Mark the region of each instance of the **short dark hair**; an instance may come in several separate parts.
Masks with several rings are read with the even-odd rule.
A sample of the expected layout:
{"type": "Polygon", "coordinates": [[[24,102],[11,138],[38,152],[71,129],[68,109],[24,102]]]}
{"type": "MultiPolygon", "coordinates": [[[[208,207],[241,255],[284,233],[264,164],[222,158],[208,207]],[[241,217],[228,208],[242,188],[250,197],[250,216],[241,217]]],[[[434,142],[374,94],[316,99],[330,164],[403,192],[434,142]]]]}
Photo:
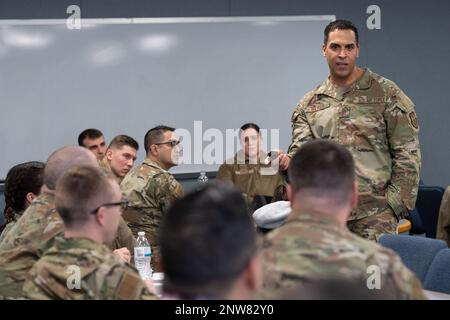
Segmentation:
{"type": "Polygon", "coordinates": [[[233,282],[245,268],[257,251],[257,236],[244,199],[239,191],[233,186],[212,183],[201,189],[193,192],[181,199],[177,200],[164,216],[160,233],[160,240],[162,263],[165,274],[164,287],[165,292],[189,296],[223,297],[230,288],[233,282]]]}
{"type": "Polygon", "coordinates": [[[152,144],[162,142],[162,139],[165,132],[170,131],[172,132],[175,131],[175,128],[163,125],[159,125],[151,129],[145,134],[144,141],[144,147],[147,154],[149,153],[150,147],[152,144]]]}
{"type": "Polygon", "coordinates": [[[282,184],[280,184],[275,188],[272,200],[272,202],[283,201],[288,201],[287,189],[286,185],[282,184]]]}
{"type": "Polygon", "coordinates": [[[103,136],[103,134],[100,130],[92,128],[89,128],[80,133],[78,137],[78,145],[84,147],[83,141],[87,138],[90,139],[94,139],[99,138],[103,136]]]}
{"type": "Polygon", "coordinates": [[[55,195],[55,204],[57,211],[60,215],[66,227],[81,227],[87,222],[90,216],[90,212],[105,202],[110,202],[113,195],[113,191],[111,183],[115,180],[99,168],[91,166],[72,167],[58,180],[55,195]]]}
{"type": "Polygon", "coordinates": [[[329,33],[337,29],[340,30],[351,30],[353,31],[355,35],[356,43],[359,44],[359,36],[357,27],[350,21],[341,19],[339,20],[335,20],[328,24],[324,30],[324,44],[327,45],[329,36],[329,33]]]}
{"type": "Polygon", "coordinates": [[[241,126],[239,132],[239,137],[242,133],[242,132],[248,129],[253,129],[257,131],[259,133],[260,133],[260,129],[258,125],[254,123],[245,123],[245,124],[241,126]]]}
{"type": "Polygon", "coordinates": [[[5,201],[4,216],[8,223],[15,219],[10,215],[25,210],[25,205],[26,195],[30,192],[36,195],[40,195],[40,190],[43,184],[43,177],[45,164],[37,161],[32,161],[15,165],[8,171],[5,182],[5,201]]]}
{"type": "Polygon", "coordinates": [[[139,148],[139,146],[138,142],[131,137],[126,135],[119,135],[115,137],[114,137],[110,143],[108,147],[109,148],[121,149],[124,146],[128,146],[136,150],[136,152],[139,148]]]}
{"type": "Polygon", "coordinates": [[[288,173],[290,184],[295,194],[304,192],[315,197],[326,198],[332,200],[338,205],[344,204],[347,201],[351,194],[355,177],[355,170],[354,161],[349,151],[343,146],[330,140],[323,139],[319,139],[308,142],[301,146],[292,159],[288,169],[288,173]]]}

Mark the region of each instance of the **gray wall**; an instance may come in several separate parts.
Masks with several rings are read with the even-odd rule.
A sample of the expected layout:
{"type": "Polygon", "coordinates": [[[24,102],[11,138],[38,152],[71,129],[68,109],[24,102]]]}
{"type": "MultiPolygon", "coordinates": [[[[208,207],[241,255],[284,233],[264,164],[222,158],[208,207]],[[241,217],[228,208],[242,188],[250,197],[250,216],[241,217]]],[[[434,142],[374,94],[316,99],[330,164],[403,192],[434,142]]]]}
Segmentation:
{"type": "MultiPolygon", "coordinates": [[[[446,164],[450,156],[448,145],[450,140],[450,131],[446,128],[450,117],[450,104],[443,94],[450,85],[450,46],[448,42],[450,2],[445,0],[411,1],[379,0],[375,1],[357,0],[342,1],[320,0],[311,1],[275,0],[163,0],[156,1],[146,0],[88,0],[80,1],[53,0],[49,1],[1,0],[0,5],[0,19],[66,18],[65,10],[69,4],[79,4],[82,9],[82,16],[88,18],[127,17],[233,16],[286,15],[313,15],[334,14],[339,18],[347,18],[354,21],[360,27],[362,51],[360,65],[369,67],[374,71],[396,82],[412,99],[416,104],[421,128],[421,138],[423,161],[422,177],[425,183],[444,186],[450,184],[450,172],[446,164]],[[381,7],[382,29],[372,31],[365,29],[366,7],[374,3],[381,7]]],[[[305,92],[298,92],[300,98],[305,92]]]]}
{"type": "MultiPolygon", "coordinates": [[[[49,154],[62,145],[73,144],[77,136],[84,128],[95,127],[101,128],[107,140],[124,133],[141,140],[148,128],[163,123],[182,129],[179,136],[183,141],[183,157],[181,165],[173,168],[172,172],[185,172],[214,171],[227,159],[234,156],[240,146],[226,130],[240,127],[243,122],[252,121],[264,128],[262,150],[287,149],[291,141],[290,119],[292,106],[297,103],[299,92],[307,92],[328,74],[328,68],[319,52],[322,31],[335,15],[310,17],[306,16],[225,18],[220,21],[208,22],[209,18],[163,18],[167,23],[109,24],[104,21],[113,19],[93,19],[100,23],[77,31],[67,29],[64,18],[56,25],[12,25],[11,20],[0,20],[0,92],[2,111],[8,117],[0,117],[0,143],[6,151],[0,163],[0,177],[5,177],[9,168],[18,163],[32,159],[45,161],[49,154]],[[214,133],[214,157],[209,156],[207,134],[214,133]],[[28,38],[41,45],[31,46],[17,40],[28,38]],[[158,40],[161,45],[155,49],[153,40],[158,40]],[[35,143],[29,144],[32,135],[35,143]]],[[[145,150],[141,147],[137,155],[138,164],[144,159],[145,150]]]]}

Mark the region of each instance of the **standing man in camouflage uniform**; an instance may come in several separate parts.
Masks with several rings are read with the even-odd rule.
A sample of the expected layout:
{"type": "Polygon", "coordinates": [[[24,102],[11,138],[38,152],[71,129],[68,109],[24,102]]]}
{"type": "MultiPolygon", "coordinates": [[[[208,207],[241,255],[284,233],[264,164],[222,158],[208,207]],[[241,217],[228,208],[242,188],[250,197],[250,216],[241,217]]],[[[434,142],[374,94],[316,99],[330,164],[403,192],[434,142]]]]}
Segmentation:
{"type": "Polygon", "coordinates": [[[420,299],[425,298],[421,284],[414,274],[402,264],[401,260],[394,252],[375,243],[359,237],[348,230],[346,223],[351,210],[356,206],[358,199],[357,185],[355,179],[355,164],[349,151],[343,146],[329,140],[322,139],[305,143],[292,159],[288,171],[289,178],[288,195],[291,202],[292,211],[285,224],[268,234],[265,241],[263,259],[265,287],[263,296],[268,298],[278,296],[282,290],[287,290],[312,281],[325,280],[348,279],[359,283],[358,287],[383,290],[395,299],[420,299]]]}
{"type": "Polygon", "coordinates": [[[134,267],[126,263],[111,251],[106,245],[112,242],[115,237],[121,216],[121,208],[126,202],[122,197],[119,186],[112,175],[105,176],[100,169],[90,166],[72,168],[59,179],[57,184],[55,198],[56,209],[59,213],[64,223],[64,236],[56,238],[53,245],[36,263],[30,271],[30,275],[24,285],[23,290],[25,296],[34,299],[138,299],[153,298],[145,283],[141,280],[137,271],[134,267]]]}
{"type": "Polygon", "coordinates": [[[161,125],[151,129],[146,134],[144,140],[144,144],[147,156],[141,165],[131,170],[124,179],[121,184],[122,193],[126,196],[129,202],[127,207],[124,211],[123,216],[128,223],[136,238],[139,231],[144,231],[149,242],[152,248],[153,257],[152,262],[154,268],[157,269],[159,256],[158,239],[157,233],[164,213],[175,200],[183,196],[183,189],[168,170],[173,166],[177,165],[179,157],[179,141],[175,133],[173,128],[161,125]]]}
{"type": "Polygon", "coordinates": [[[283,178],[277,168],[273,168],[271,164],[265,161],[270,159],[265,152],[260,150],[261,138],[260,130],[259,126],[253,123],[246,123],[239,129],[239,136],[242,147],[233,158],[227,159],[225,163],[220,166],[216,177],[217,181],[230,182],[240,189],[246,196],[249,204],[253,204],[256,196],[267,196],[272,198],[277,187],[283,184],[283,178]]]}
{"type": "Polygon", "coordinates": [[[325,37],[322,54],[326,57],[331,75],[316,89],[306,94],[294,110],[292,117],[292,125],[293,133],[292,142],[287,155],[280,156],[280,166],[283,171],[288,167],[290,159],[304,142],[314,139],[322,138],[335,140],[346,147],[351,152],[356,164],[356,171],[360,196],[359,204],[349,217],[349,229],[367,239],[375,240],[383,233],[395,233],[398,220],[407,216],[409,211],[414,208],[417,195],[421,162],[421,156],[418,135],[419,127],[413,103],[395,83],[378,75],[367,69],[361,69],[355,65],[360,49],[357,29],[350,21],[338,20],[329,24],[324,31],[325,37]]]}

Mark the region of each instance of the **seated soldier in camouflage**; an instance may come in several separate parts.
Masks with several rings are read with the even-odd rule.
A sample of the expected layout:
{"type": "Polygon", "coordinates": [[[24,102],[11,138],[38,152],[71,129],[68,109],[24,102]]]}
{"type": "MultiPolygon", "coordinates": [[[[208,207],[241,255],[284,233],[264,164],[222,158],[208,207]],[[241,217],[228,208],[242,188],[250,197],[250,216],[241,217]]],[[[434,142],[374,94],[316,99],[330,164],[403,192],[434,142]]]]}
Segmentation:
{"type": "Polygon", "coordinates": [[[162,263],[164,271],[163,294],[163,299],[252,299],[262,284],[262,279],[260,245],[244,199],[238,190],[231,186],[227,186],[211,184],[176,201],[164,217],[161,229],[161,247],[162,263]]]}
{"type": "Polygon", "coordinates": [[[103,133],[99,130],[94,128],[89,128],[81,132],[78,137],[78,145],[85,148],[89,150],[97,157],[98,161],[101,161],[104,157],[106,151],[106,147],[105,140],[103,133]]]}
{"type": "MultiPolygon", "coordinates": [[[[87,149],[80,147],[63,147],[52,154],[47,161],[44,171],[44,183],[41,194],[35,199],[8,233],[0,244],[0,296],[7,297],[21,297],[23,284],[26,275],[34,264],[53,243],[55,236],[62,233],[64,229],[63,223],[55,208],[54,190],[56,186],[56,181],[69,169],[77,165],[89,165],[98,167],[98,163],[94,155],[87,149]]],[[[121,248],[114,251],[126,261],[130,261],[130,251],[126,248],[121,248]]],[[[120,241],[124,241],[126,232],[122,230],[128,228],[124,222],[117,237],[120,241]]]]}
{"type": "MultiPolygon", "coordinates": [[[[230,182],[239,188],[242,193],[246,194],[247,200],[252,209],[253,202],[261,199],[255,199],[256,196],[262,196],[273,197],[275,191],[278,186],[283,185],[283,180],[282,176],[279,172],[277,167],[273,167],[271,163],[266,163],[269,159],[266,153],[260,150],[261,138],[260,130],[259,126],[253,123],[246,123],[239,129],[239,136],[242,150],[238,151],[234,157],[226,160],[219,168],[216,178],[219,181],[230,182]]],[[[266,204],[263,200],[261,204],[266,204]]]]}
{"type": "Polygon", "coordinates": [[[43,173],[45,164],[37,161],[32,161],[30,162],[20,163],[11,168],[8,172],[5,182],[5,206],[4,211],[5,223],[0,229],[3,230],[0,237],[0,241],[1,243],[8,232],[35,198],[40,194],[40,190],[43,184],[43,173]]]}
{"type": "Polygon", "coordinates": [[[179,141],[174,131],[176,129],[165,126],[158,126],[149,130],[146,134],[144,140],[144,144],[147,156],[141,165],[134,168],[127,174],[121,184],[122,193],[126,196],[129,202],[123,214],[124,218],[127,222],[136,238],[139,231],[144,231],[151,246],[153,255],[152,264],[154,270],[159,271],[158,263],[159,255],[157,231],[158,231],[163,214],[175,200],[183,196],[183,189],[168,170],[173,166],[177,165],[179,157],[179,141]]]}
{"type": "Polygon", "coordinates": [[[333,279],[346,278],[364,281],[367,290],[377,288],[390,292],[395,299],[420,299],[425,298],[421,283],[412,272],[403,265],[400,259],[394,252],[371,241],[362,238],[349,231],[346,225],[347,219],[352,209],[357,205],[358,198],[353,157],[346,148],[332,141],[319,139],[304,144],[291,160],[288,171],[289,178],[288,195],[291,203],[292,211],[287,220],[282,226],[267,235],[263,253],[264,279],[265,283],[263,296],[267,298],[276,296],[277,291],[289,289],[308,281],[320,279],[333,279]]]}
{"type": "Polygon", "coordinates": [[[132,137],[125,135],[119,135],[114,137],[106,150],[106,154],[103,160],[99,161],[100,167],[111,173],[116,177],[119,184],[125,176],[132,168],[136,159],[136,155],[139,148],[138,143],[132,137]]]}
{"type": "MultiPolygon", "coordinates": [[[[132,137],[125,135],[119,135],[114,137],[106,150],[106,153],[103,159],[99,161],[99,165],[106,172],[112,173],[116,178],[119,184],[120,184],[124,177],[132,168],[136,159],[136,155],[140,145],[132,137]]],[[[133,253],[136,242],[136,238],[132,233],[126,222],[121,217],[120,221],[118,233],[113,245],[112,249],[118,249],[123,247],[127,248],[129,252],[133,253]]]]}
{"type": "Polygon", "coordinates": [[[140,278],[136,269],[122,260],[106,246],[114,240],[118,227],[121,214],[121,208],[126,202],[122,197],[119,186],[112,175],[107,176],[98,168],[90,166],[74,167],[67,172],[58,181],[56,188],[55,201],[56,209],[62,218],[65,228],[63,237],[57,237],[53,244],[35,264],[31,270],[23,288],[24,296],[33,299],[138,299],[153,298],[146,285],[140,278]]]}

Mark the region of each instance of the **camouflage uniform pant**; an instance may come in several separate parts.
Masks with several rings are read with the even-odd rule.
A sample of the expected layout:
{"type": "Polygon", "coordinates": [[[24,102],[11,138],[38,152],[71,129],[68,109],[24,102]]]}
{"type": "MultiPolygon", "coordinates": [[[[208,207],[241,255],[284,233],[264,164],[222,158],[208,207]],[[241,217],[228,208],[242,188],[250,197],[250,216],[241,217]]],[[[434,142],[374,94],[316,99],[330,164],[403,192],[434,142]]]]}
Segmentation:
{"type": "Polygon", "coordinates": [[[369,240],[376,241],[378,242],[379,237],[383,234],[395,234],[398,222],[396,217],[392,210],[388,210],[375,215],[360,219],[356,220],[348,221],[347,226],[349,230],[358,235],[369,240]]]}

